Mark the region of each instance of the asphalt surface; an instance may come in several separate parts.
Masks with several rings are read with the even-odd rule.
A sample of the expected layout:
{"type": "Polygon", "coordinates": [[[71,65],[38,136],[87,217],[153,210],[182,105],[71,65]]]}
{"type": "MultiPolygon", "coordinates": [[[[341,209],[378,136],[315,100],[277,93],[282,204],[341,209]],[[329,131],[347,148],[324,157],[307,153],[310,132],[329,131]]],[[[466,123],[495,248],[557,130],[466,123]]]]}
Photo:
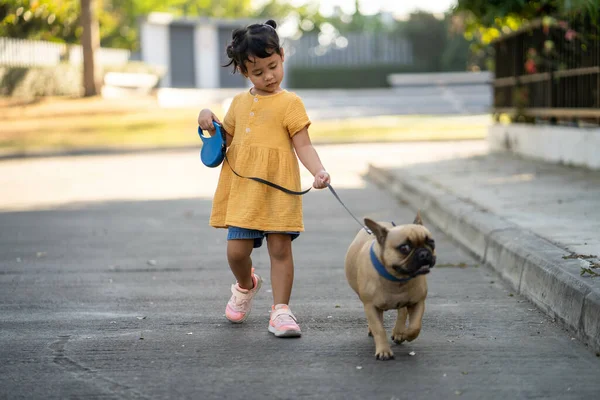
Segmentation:
{"type": "MultiPolygon", "coordinates": [[[[394,115],[473,115],[489,113],[492,105],[492,86],[484,84],[442,85],[433,84],[425,86],[410,86],[376,89],[328,89],[322,90],[300,89],[288,89],[300,95],[312,120],[321,120],[394,115]]],[[[224,101],[228,104],[233,96],[238,93],[238,89],[233,90],[222,89],[217,91],[208,89],[169,89],[160,89],[158,97],[161,107],[204,107],[209,98],[216,102],[224,101]]]]}
{"type": "MultiPolygon", "coordinates": [[[[198,182],[198,196],[190,198],[176,188],[182,160],[197,159],[197,152],[176,152],[142,157],[168,171],[164,176],[138,173],[136,181],[126,182],[130,172],[116,165],[139,167],[139,156],[83,158],[0,164],[7,192],[29,188],[5,179],[12,167],[29,178],[30,192],[52,194],[44,182],[54,182],[57,193],[76,193],[79,186],[92,195],[67,196],[50,202],[28,200],[20,209],[14,201],[0,213],[0,399],[122,398],[262,399],[266,398],[365,399],[525,399],[595,399],[600,392],[599,371],[600,359],[518,295],[512,293],[494,272],[476,263],[472,257],[433,228],[438,250],[438,265],[429,276],[429,291],[421,336],[412,343],[391,346],[397,358],[385,362],[374,360],[374,343],[368,336],[362,305],[344,278],[343,255],[359,227],[327,191],[310,192],[305,198],[305,231],[294,244],[296,278],[291,305],[304,331],[301,339],[276,339],[266,331],[271,300],[266,247],[255,252],[254,263],[266,280],[246,324],[230,325],[223,316],[232,278],[225,259],[225,232],[207,227],[215,171],[188,170],[188,179],[198,182]],[[109,189],[101,191],[103,179],[146,191],[147,199],[120,199],[109,189]],[[90,175],[85,163],[93,163],[107,175],[90,175]],[[143,181],[165,197],[152,196],[143,181]],[[88,171],[78,179],[77,170],[88,171]],[[160,179],[172,173],[174,180],[160,179]],[[35,174],[35,167],[47,172],[35,174]]],[[[411,222],[415,213],[372,184],[362,182],[356,171],[348,166],[348,177],[339,177],[338,193],[355,214],[398,223],[411,222]]],[[[435,154],[434,147],[413,145],[403,151],[435,154]]],[[[393,326],[394,314],[388,311],[385,318],[388,334],[393,326]]],[[[335,149],[321,152],[325,162],[332,159],[335,149]]],[[[399,148],[387,145],[387,150],[396,158],[399,148]]],[[[345,155],[352,149],[340,149],[345,155]]]]}
{"type": "Polygon", "coordinates": [[[389,115],[439,115],[484,114],[489,113],[491,105],[492,90],[490,85],[473,85],[447,86],[442,85],[420,86],[410,86],[387,89],[354,91],[334,90],[318,92],[308,90],[304,91],[298,90],[308,110],[312,119],[332,119],[389,115]]]}

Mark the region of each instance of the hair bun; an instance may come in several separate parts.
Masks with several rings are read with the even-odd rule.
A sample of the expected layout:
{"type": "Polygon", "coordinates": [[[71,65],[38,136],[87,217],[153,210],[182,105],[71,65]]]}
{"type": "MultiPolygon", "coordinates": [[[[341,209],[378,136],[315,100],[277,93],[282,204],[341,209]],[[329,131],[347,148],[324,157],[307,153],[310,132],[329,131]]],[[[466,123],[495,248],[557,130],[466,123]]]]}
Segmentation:
{"type": "Polygon", "coordinates": [[[226,51],[227,56],[232,59],[235,57],[235,53],[233,45],[231,45],[231,44],[227,46],[226,51]]]}
{"type": "Polygon", "coordinates": [[[234,42],[239,40],[243,39],[245,32],[246,34],[246,29],[242,28],[237,28],[239,29],[235,29],[232,34],[232,39],[234,42]]]}
{"type": "Polygon", "coordinates": [[[274,28],[274,30],[277,26],[277,23],[273,20],[268,20],[265,24],[270,26],[274,28]]]}

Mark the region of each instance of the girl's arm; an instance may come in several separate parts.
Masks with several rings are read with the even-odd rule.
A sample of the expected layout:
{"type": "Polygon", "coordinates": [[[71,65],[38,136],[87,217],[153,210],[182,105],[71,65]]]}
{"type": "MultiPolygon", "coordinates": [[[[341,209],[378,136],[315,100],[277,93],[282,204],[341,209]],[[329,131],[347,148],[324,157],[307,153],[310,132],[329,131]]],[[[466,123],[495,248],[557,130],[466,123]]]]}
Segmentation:
{"type": "Polygon", "coordinates": [[[212,136],[215,132],[215,128],[212,121],[214,121],[221,125],[222,132],[225,132],[226,142],[226,146],[230,145],[233,138],[224,128],[223,125],[216,115],[209,109],[204,109],[199,113],[198,120],[198,124],[202,129],[207,131],[212,136]]]}
{"type": "Polygon", "coordinates": [[[325,170],[316,151],[313,146],[310,139],[307,128],[305,127],[291,138],[297,155],[302,163],[311,173],[315,178],[313,185],[313,187],[318,189],[325,188],[330,182],[330,176],[325,170]]]}

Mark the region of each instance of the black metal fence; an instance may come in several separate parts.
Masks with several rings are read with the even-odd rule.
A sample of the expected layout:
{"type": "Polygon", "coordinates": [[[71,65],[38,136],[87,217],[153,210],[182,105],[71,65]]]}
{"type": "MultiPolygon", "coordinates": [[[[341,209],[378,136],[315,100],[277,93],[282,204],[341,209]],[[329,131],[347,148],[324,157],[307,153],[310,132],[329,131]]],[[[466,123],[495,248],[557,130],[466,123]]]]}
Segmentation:
{"type": "Polygon", "coordinates": [[[515,32],[502,37],[494,43],[495,57],[494,110],[497,114],[504,113],[516,116],[536,117],[557,120],[591,120],[600,121],[600,45],[598,25],[587,19],[575,21],[563,21],[547,18],[535,22],[515,32]]]}

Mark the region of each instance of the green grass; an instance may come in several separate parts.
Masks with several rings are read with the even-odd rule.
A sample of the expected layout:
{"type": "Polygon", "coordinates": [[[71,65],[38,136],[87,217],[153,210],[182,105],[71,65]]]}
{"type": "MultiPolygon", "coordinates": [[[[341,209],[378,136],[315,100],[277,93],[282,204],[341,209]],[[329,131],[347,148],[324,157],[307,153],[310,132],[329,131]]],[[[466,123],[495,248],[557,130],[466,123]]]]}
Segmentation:
{"type": "Polygon", "coordinates": [[[416,116],[384,116],[328,121],[315,121],[309,130],[313,142],[369,142],[402,141],[453,140],[476,139],[481,139],[485,137],[490,122],[490,118],[486,116],[457,117],[453,116],[433,116],[420,115],[416,116]]]}
{"type": "MultiPolygon", "coordinates": [[[[158,107],[152,99],[146,99],[113,101],[100,99],[47,99],[38,103],[26,105],[16,105],[0,101],[0,118],[3,122],[0,132],[0,151],[6,154],[50,150],[72,150],[90,148],[139,148],[201,146],[197,133],[197,109],[163,109],[158,107]]],[[[314,121],[309,130],[313,143],[409,141],[483,139],[491,120],[489,116],[458,117],[454,116],[390,116],[321,121],[314,121]]],[[[213,109],[217,115],[223,115],[219,105],[215,105],[213,109]]]]}

